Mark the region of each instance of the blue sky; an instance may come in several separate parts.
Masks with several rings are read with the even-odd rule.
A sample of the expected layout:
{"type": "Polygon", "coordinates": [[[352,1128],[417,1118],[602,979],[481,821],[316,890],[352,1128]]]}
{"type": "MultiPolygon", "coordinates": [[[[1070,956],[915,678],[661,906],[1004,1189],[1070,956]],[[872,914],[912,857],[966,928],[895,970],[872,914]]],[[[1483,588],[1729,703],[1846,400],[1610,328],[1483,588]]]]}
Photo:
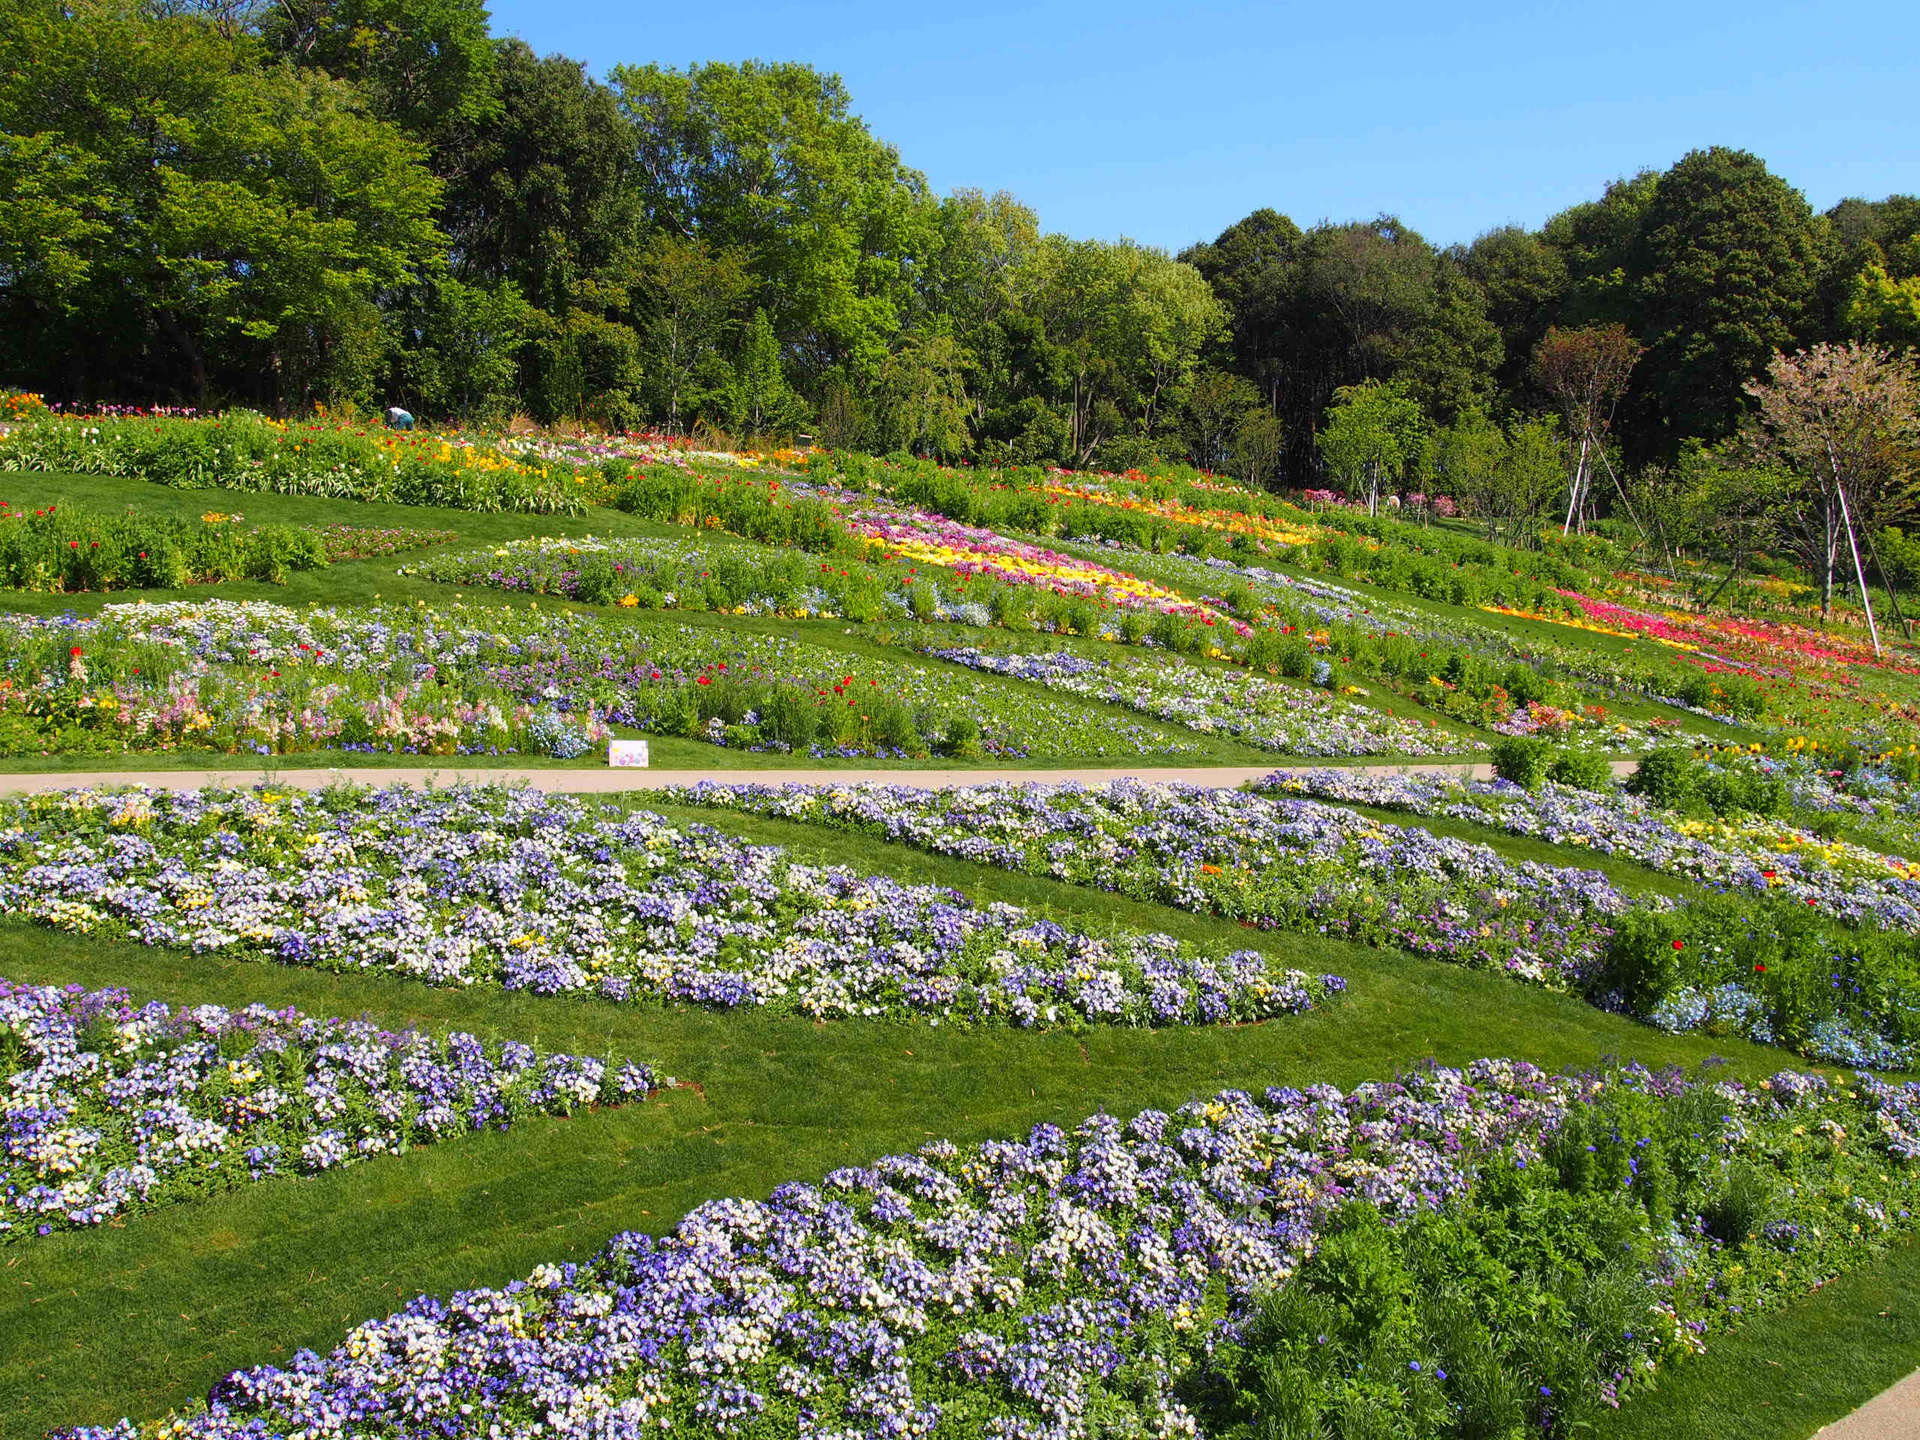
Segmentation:
{"type": "Polygon", "coordinates": [[[1438,3],[1145,5],[1132,0],[1040,0],[937,7],[857,1],[629,5],[613,0],[494,0],[495,31],[586,61],[599,74],[616,63],[797,60],[841,74],[862,117],[941,193],[962,186],[1009,190],[1036,209],[1046,230],[1182,248],[1265,204],[1305,224],[1395,213],[1440,245],[1513,221],[1531,226],[1642,167],[1664,168],[1689,149],[1718,143],[1753,150],[1821,209],[1846,195],[1920,191],[1920,6],[1914,0],[1562,3],[1499,7],[1438,3]]]}

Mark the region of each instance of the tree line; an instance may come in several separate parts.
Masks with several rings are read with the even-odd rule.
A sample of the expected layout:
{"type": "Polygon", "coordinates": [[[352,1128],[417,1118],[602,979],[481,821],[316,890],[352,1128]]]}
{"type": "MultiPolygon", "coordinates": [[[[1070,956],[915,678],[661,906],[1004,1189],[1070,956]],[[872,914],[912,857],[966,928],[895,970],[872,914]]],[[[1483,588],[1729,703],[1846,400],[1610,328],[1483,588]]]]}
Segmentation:
{"type": "Polygon", "coordinates": [[[395,400],[430,417],[694,428],[953,458],[1115,468],[1180,457],[1263,484],[1340,475],[1361,488],[1428,474],[1483,480],[1493,505],[1533,484],[1613,509],[1629,499],[1613,468],[1675,467],[1751,423],[1759,404],[1748,388],[1777,354],[1828,341],[1920,345],[1920,199],[1847,200],[1821,215],[1755,155],[1715,147],[1620,181],[1534,230],[1503,226],[1466,245],[1436,247],[1395,217],[1307,226],[1264,208],[1183,253],[1044,233],[1033,210],[1004,192],[939,195],[859,118],[840,79],[799,64],[622,65],[596,80],[581,63],[496,37],[476,0],[0,0],[0,381],[76,402],[247,406],[280,413],[395,400]]]}

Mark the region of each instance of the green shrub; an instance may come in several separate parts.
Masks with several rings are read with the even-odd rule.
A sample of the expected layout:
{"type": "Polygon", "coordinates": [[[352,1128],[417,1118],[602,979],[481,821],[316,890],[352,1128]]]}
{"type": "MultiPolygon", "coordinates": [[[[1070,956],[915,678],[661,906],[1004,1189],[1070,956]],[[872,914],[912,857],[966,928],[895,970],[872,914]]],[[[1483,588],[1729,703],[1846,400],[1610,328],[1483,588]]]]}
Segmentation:
{"type": "Polygon", "coordinates": [[[1647,1015],[1672,992],[1684,963],[1691,969],[1692,961],[1683,961],[1688,936],[1696,930],[1698,917],[1685,910],[1666,912],[1635,909],[1620,917],[1604,953],[1602,964],[1595,978],[1594,988],[1599,995],[1617,994],[1633,1014],[1647,1015]]]}
{"type": "Polygon", "coordinates": [[[1614,784],[1610,758],[1600,752],[1562,750],[1552,755],[1548,766],[1547,778],[1557,783],[1592,791],[1606,791],[1614,784]]]}
{"type": "Polygon", "coordinates": [[[1628,792],[1642,797],[1652,804],[1676,810],[1685,810],[1692,804],[1701,767],[1690,751],[1676,747],[1662,747],[1651,752],[1641,759],[1626,786],[1628,792]]]}
{"type": "Polygon", "coordinates": [[[956,759],[980,759],[984,753],[981,743],[981,731],[978,722],[970,716],[958,715],[948,718],[942,743],[943,752],[956,759]]]}
{"type": "Polygon", "coordinates": [[[1494,772],[1499,778],[1526,789],[1535,789],[1549,777],[1549,770],[1553,760],[1553,748],[1549,742],[1534,737],[1508,736],[1496,741],[1492,747],[1491,760],[1494,772]]]}
{"type": "Polygon", "coordinates": [[[1289,678],[1305,680],[1312,674],[1314,656],[1310,646],[1306,641],[1296,636],[1288,639],[1279,649],[1277,657],[1277,667],[1280,674],[1289,678]]]}
{"type": "Polygon", "coordinates": [[[1718,815],[1741,813],[1775,816],[1784,815],[1790,808],[1790,800],[1784,778],[1741,767],[1709,766],[1702,764],[1694,777],[1693,795],[1699,805],[1718,815]]]}
{"type": "Polygon", "coordinates": [[[1499,681],[1516,705],[1525,706],[1548,701],[1552,692],[1552,685],[1548,678],[1531,666],[1516,663],[1505,668],[1499,681]]]}
{"type": "Polygon", "coordinates": [[[617,579],[611,560],[603,554],[592,554],[585,559],[579,569],[574,591],[575,597],[585,603],[601,605],[611,604],[616,598],[617,579]]]}

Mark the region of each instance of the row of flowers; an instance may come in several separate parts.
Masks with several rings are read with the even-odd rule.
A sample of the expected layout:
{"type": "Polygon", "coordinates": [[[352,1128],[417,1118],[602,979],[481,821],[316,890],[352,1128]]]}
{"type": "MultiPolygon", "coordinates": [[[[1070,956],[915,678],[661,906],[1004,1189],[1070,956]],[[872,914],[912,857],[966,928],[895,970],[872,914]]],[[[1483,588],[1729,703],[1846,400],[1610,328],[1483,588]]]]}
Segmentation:
{"type": "MultiPolygon", "coordinates": [[[[887,492],[856,494],[815,477],[834,473],[816,466],[808,479],[755,480],[639,471],[629,478],[618,503],[650,518],[721,528],[752,538],[833,549],[850,536],[878,546],[885,579],[904,591],[906,572],[944,566],[967,592],[949,599],[919,582],[913,615],[1078,633],[1235,661],[1259,672],[1279,668],[1290,644],[1380,677],[1407,698],[1452,719],[1512,734],[1573,731],[1590,747],[1617,747],[1647,739],[1648,726],[1676,727],[1672,717],[1628,725],[1593,701],[1595,696],[1649,698],[1717,718],[1735,710],[1757,714],[1765,699],[1737,679],[1666,675],[1650,666],[1530,638],[1523,646],[1494,626],[1386,602],[1364,600],[1347,587],[1225,557],[1152,553],[1126,537],[1103,533],[1045,548],[996,529],[913,508],[887,492]],[[1038,607],[1009,597],[1025,585],[1046,597],[1038,607]]],[[[827,588],[792,605],[794,612],[865,618],[827,588]]],[[[949,496],[937,485],[908,491],[974,513],[982,497],[966,484],[949,496]]],[[[1019,524],[1046,518],[1004,498],[988,508],[1019,524]]],[[[1077,513],[1151,519],[1144,510],[1102,508],[1073,501],[1077,513]]],[[[1031,499],[1044,513],[1060,499],[1041,488],[1031,499]]],[[[1422,563],[1436,574],[1454,574],[1437,560],[1422,563]]]]}
{"type": "Polygon", "coordinates": [[[486,607],[288,608],[260,602],[209,601],[105,606],[95,618],[0,616],[0,748],[10,753],[98,753],[185,748],[281,753],[327,746],[440,754],[539,753],[571,758],[596,750],[615,724],[752,749],[783,749],[818,755],[987,754],[1085,756],[1189,753],[1199,742],[1027,686],[931,662],[861,656],[788,638],[656,622],[614,623],[583,615],[486,607]]]}
{"type": "Polygon", "coordinates": [[[1433,774],[1365,774],[1342,770],[1317,770],[1273,775],[1256,787],[1267,793],[1297,795],[1467,821],[1510,833],[1622,858],[1711,886],[1763,892],[1817,908],[1851,921],[1904,931],[1920,931],[1920,865],[1843,841],[1823,838],[1780,820],[1741,814],[1722,820],[1692,820],[1614,787],[1595,792],[1549,781],[1529,790],[1502,780],[1478,781],[1433,774]]]}
{"type": "Polygon", "coordinates": [[[345,560],[371,558],[454,539],[450,532],[394,527],[243,525],[241,514],[210,510],[196,521],[162,515],[105,512],[74,505],[49,504],[27,510],[0,499],[0,588],[57,593],[162,588],[248,579],[285,583],[293,571],[314,569],[345,560]]]}
{"type": "Polygon", "coordinates": [[[1487,846],[1441,837],[1418,828],[1381,824],[1339,806],[1187,785],[1148,785],[1125,781],[1102,786],[982,785],[935,791],[903,786],[784,787],[706,783],[671,793],[683,801],[842,828],[970,861],[1116,892],[1190,911],[1223,915],[1261,928],[1335,934],[1508,974],[1559,989],[1575,988],[1600,960],[1612,921],[1630,904],[1599,872],[1506,861],[1487,846]]]}
{"type": "Polygon", "coordinates": [[[1271,776],[1258,787],[1264,794],[1299,794],[1464,821],[1628,860],[1702,884],[1705,897],[1616,935],[1586,989],[1604,1004],[1627,1009],[1667,1031],[1740,1035],[1840,1063],[1906,1068],[1920,1060],[1920,987],[1914,984],[1915,935],[1920,935],[1920,866],[1855,845],[1819,837],[1766,815],[1736,814],[1726,820],[1693,820],[1611,787],[1595,792],[1546,781],[1531,791],[1500,781],[1479,782],[1439,776],[1369,776],[1327,770],[1271,776]]]}
{"type": "Polygon", "coordinates": [[[1631,748],[1653,735],[1672,735],[1678,720],[1629,722],[1596,700],[1647,699],[1717,719],[1721,713],[1677,694],[1673,678],[1608,656],[1531,637],[1523,642],[1464,613],[1447,616],[1362,592],[1328,579],[1225,558],[1153,555],[1108,542],[1098,550],[1124,560],[1143,574],[1256,620],[1261,631],[1301,638],[1316,655],[1381,679],[1413,701],[1442,715],[1504,734],[1548,733],[1597,748],[1631,748]]]}
{"type": "Polygon", "coordinates": [[[1841,1083],[1786,1071],[1756,1085],[1636,1069],[1553,1076],[1521,1062],[1486,1060],[1356,1087],[1232,1091],[1125,1120],[1098,1113],[1068,1132],[1043,1124],[1023,1139],[962,1147],[945,1141],[777,1189],[765,1200],[719,1199],[695,1208],[664,1238],[624,1233],[586,1264],[545,1265],[503,1287],[416,1298],[392,1315],[356,1325],[332,1351],[232,1373],[200,1405],[161,1420],[73,1430],[67,1440],[209,1440],[394,1431],[461,1440],[536,1434],[571,1440],[647,1434],[851,1436],[961,1434],[1008,1440],[1227,1434],[1237,1421],[1283,1421],[1317,1398],[1332,1413],[1398,1414],[1397,1434],[1574,1434],[1720,1327],[1852,1268],[1911,1225],[1920,1179],[1920,1090],[1859,1076],[1841,1083]],[[1422,1256],[1436,1288],[1414,1295],[1422,1256]],[[1449,1256],[1474,1283],[1446,1283],[1449,1256]]]}
{"type": "Polygon", "coordinates": [[[8,1078],[0,1100],[0,1244],[64,1229],[89,1227],[159,1206],[274,1177],[310,1174],[478,1131],[508,1128],[528,1115],[634,1102],[671,1083],[649,1065],[538,1051],[517,1041],[488,1043],[461,1032],[440,1037],[255,1005],[234,1011],[215,1005],[134,1004],[124,990],[13,984],[0,977],[0,1073],[8,1078]]]}
{"type": "Polygon", "coordinates": [[[1303,1012],[1345,986],[1338,977],[1273,971],[1260,954],[1182,943],[1163,935],[1069,928],[1008,905],[974,905],[955,891],[797,863],[777,847],[748,845],[707,826],[677,827],[652,814],[496,786],[417,791],[403,786],[371,792],[346,788],[315,794],[71,790],[0,804],[0,911],[72,931],[124,936],[144,944],[238,952],[331,971],[379,970],[449,987],[491,984],[543,994],[589,992],[609,999],[795,1011],[815,1017],[879,1016],[1024,1025],[1216,1023],[1303,1012]]]}
{"type": "Polygon", "coordinates": [[[1303,756],[1416,755],[1456,754],[1484,748],[1453,733],[1393,715],[1349,699],[1252,674],[1165,657],[1131,655],[1093,659],[1061,651],[1037,653],[995,652],[965,646],[929,649],[927,653],[944,660],[1129,708],[1199,733],[1226,735],[1266,750],[1303,756]]]}
{"type": "MultiPolygon", "coordinates": [[[[1910,981],[1913,925],[1902,921],[1907,883],[1895,877],[1885,893],[1828,887],[1823,902],[1773,898],[1763,862],[1753,862],[1762,893],[1735,889],[1717,910],[1618,889],[1598,870],[1506,860],[1489,848],[1288,794],[1310,786],[1279,773],[1257,793],[1121,783],[1099,788],[983,786],[937,792],[901,787],[698,786],[677,794],[687,801],[847,829],[947,855],[1235,919],[1259,927],[1341,935],[1569,991],[1672,1031],[1736,1034],[1836,1062],[1901,1067],[1920,1051],[1920,999],[1910,981]],[[1847,913],[1869,921],[1885,914],[1888,928],[1850,923],[1847,913]]],[[[1392,782],[1332,774],[1323,789],[1355,804],[1393,795],[1392,782]]],[[[1545,804],[1572,812],[1584,802],[1556,787],[1545,804]]],[[[1816,883],[1804,858],[1781,892],[1816,883]]],[[[1694,853],[1683,836],[1672,853],[1694,853]]]]}
{"type": "Polygon", "coordinates": [[[1100,601],[1119,608],[1143,610],[1222,626],[1244,636],[1248,627],[1176,591],[1107,565],[1039,546],[980,527],[963,525],[933,513],[878,506],[863,500],[861,508],[849,511],[844,518],[851,532],[871,540],[884,556],[950,569],[960,577],[985,576],[1008,584],[1040,586],[1057,594],[1100,601]]]}
{"type": "Polygon", "coordinates": [[[1920,668],[1897,652],[1876,655],[1867,640],[1821,631],[1774,617],[1763,624],[1732,616],[1644,610],[1563,591],[1589,619],[1618,628],[1612,631],[1644,637],[1678,649],[1722,651],[1734,663],[1823,669],[1853,666],[1888,668],[1907,674],[1920,674],[1920,668]]]}
{"type": "Polygon", "coordinates": [[[209,418],[70,416],[50,412],[30,415],[0,433],[0,472],[62,472],[131,477],[185,489],[215,488],[442,507],[489,513],[580,514],[596,495],[586,476],[573,465],[508,454],[492,443],[420,433],[360,430],[324,422],[289,424],[246,413],[209,418]]]}
{"type": "Polygon", "coordinates": [[[401,573],[438,582],[498,589],[632,609],[682,609],[753,615],[869,621],[891,617],[985,625],[994,623],[989,607],[962,589],[949,596],[909,566],[871,564],[839,554],[829,559],[747,542],[712,544],[681,540],[585,537],[534,537],[476,551],[443,555],[403,568],[401,573]]]}

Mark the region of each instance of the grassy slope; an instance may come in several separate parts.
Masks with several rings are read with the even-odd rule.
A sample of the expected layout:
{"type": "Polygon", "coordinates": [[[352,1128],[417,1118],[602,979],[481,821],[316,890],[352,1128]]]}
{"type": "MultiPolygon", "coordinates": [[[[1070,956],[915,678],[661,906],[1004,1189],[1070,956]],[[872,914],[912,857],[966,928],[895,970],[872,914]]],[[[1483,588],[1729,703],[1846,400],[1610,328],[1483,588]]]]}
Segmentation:
{"type": "Polygon", "coordinates": [[[1657,1389],[1622,1406],[1600,1430],[1610,1440],[1801,1440],[1911,1373],[1920,1362],[1920,1240],[1899,1244],[1872,1264],[1841,1276],[1788,1310],[1761,1315],[1738,1331],[1711,1339],[1707,1353],[1663,1376],[1657,1389]]]}
{"type": "MultiPolygon", "coordinates": [[[[150,1414],[192,1398],[227,1369],[334,1344],[346,1327],[415,1293],[502,1282],[545,1260],[584,1256],[621,1228],[664,1229],[695,1203],[722,1195],[762,1195],[775,1184],[943,1136],[965,1141],[1015,1134],[1042,1120],[1071,1125],[1096,1107],[1124,1114],[1224,1087],[1320,1080],[1346,1085],[1434,1056],[1449,1061],[1505,1052],[1553,1065],[1590,1063],[1606,1053],[1688,1064],[1720,1051],[1745,1075],[1788,1064],[1782,1054],[1737,1042],[1669,1037],[1505,980],[1311,937],[1270,936],[1104,895],[776,822],[698,812],[699,818],[830,859],[966,888],[977,896],[1263,948],[1290,965],[1340,971],[1354,983],[1348,1004],[1321,1015],[1238,1029],[1034,1035],[619,1007],[596,1001],[440,991],[376,976],[329,976],[224,957],[182,955],[10,926],[0,928],[0,972],[14,979],[129,985],[138,996],[280,1005],[531,1039],[547,1046],[650,1057],[698,1086],[631,1109],[532,1121],[512,1133],[455,1141],[326,1176],[254,1187],[89,1233],[6,1248],[0,1271],[0,1435],[33,1435],[50,1426],[150,1414]]],[[[1765,1317],[1621,1412],[1606,1433],[1795,1436],[1867,1397],[1920,1359],[1914,1319],[1887,1301],[1920,1279],[1912,1246],[1783,1315],[1765,1317]],[[1790,1361],[1792,1382],[1754,1384],[1769,1357],[1790,1361]]],[[[252,519],[448,527],[475,543],[537,533],[683,534],[614,514],[555,520],[163,488],[87,477],[6,476],[0,493],[17,505],[53,499],[148,506],[189,514],[236,505],[252,519]]],[[[297,577],[290,586],[240,585],[190,591],[299,603],[448,598],[447,589],[394,576],[398,556],[297,577]]],[[[684,622],[776,629],[869,655],[877,641],[830,622],[803,625],[677,614],[684,622]]],[[[737,765],[752,758],[687,741],[655,740],[658,765],[737,765]]],[[[94,608],[104,597],[10,596],[0,603],[41,612],[94,608]]],[[[1556,848],[1498,836],[1515,858],[1573,859],[1556,848]]],[[[1561,643],[1612,645],[1611,638],[1544,626],[1561,643]]],[[[1218,756],[1258,764],[1273,756],[1224,745],[1218,756]]],[[[1660,882],[1623,864],[1615,878],[1636,887],[1660,882]]],[[[233,764],[231,757],[179,758],[183,768],[233,764]]],[[[505,599],[466,591],[469,604],[505,599]]]]}
{"type": "Polygon", "coordinates": [[[325,1176],[254,1187],[107,1228],[8,1248],[0,1294],[0,1414],[6,1435],[31,1435],[52,1424],[151,1414],[192,1397],[228,1369],[334,1343],[346,1327],[415,1293],[503,1282],[546,1260],[583,1257],[621,1228],[663,1229],[704,1198],[763,1194],[775,1184],[947,1135],[961,1142],[1019,1133],[1043,1120],[1069,1125],[1098,1107],[1124,1114],[1224,1088],[1319,1080],[1348,1085],[1432,1057],[1520,1054],[1552,1066],[1585,1064],[1611,1053],[1657,1063],[1693,1063],[1719,1052],[1742,1074],[1768,1074],[1782,1057],[1759,1046],[1667,1036],[1506,980],[1314,937],[1271,936],[1093,892],[772,821],[725,816],[729,828],[757,838],[790,841],[809,858],[883,867],[905,878],[961,885],[974,895],[1264,949],[1289,964],[1348,975],[1354,996],[1327,1013],[1244,1028],[1032,1034],[892,1023],[824,1024],[775,1017],[624,1007],[588,1000],[435,990],[378,976],[331,976],[221,956],[190,956],[12,926],[0,931],[5,973],[16,979],[129,985],[139,995],[236,1004],[252,1001],[530,1039],[551,1047],[654,1057],[700,1087],[630,1109],[531,1122],[513,1133],[458,1140],[325,1176]]]}

